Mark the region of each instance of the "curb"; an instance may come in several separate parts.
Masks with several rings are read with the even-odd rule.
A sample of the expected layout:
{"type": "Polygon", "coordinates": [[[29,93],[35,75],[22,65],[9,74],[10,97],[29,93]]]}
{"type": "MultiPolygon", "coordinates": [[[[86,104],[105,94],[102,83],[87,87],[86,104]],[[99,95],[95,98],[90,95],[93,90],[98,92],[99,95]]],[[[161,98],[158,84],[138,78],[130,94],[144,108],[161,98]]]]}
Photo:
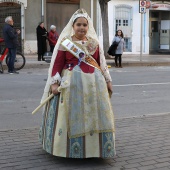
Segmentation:
{"type": "MultiPolygon", "coordinates": [[[[123,67],[146,67],[161,66],[170,66],[170,62],[124,62],[122,63],[123,67]]],[[[32,69],[41,68],[46,69],[44,68],[49,68],[50,64],[45,62],[36,63],[30,62],[32,63],[26,62],[26,64],[23,69],[32,69]]],[[[108,60],[110,61],[106,61],[107,64],[111,66],[111,68],[115,66],[114,60],[112,61],[108,60]]],[[[4,67],[2,68],[7,69],[7,66],[5,65],[2,66],[4,67]]]]}
{"type": "MultiPolygon", "coordinates": [[[[126,62],[128,63],[122,63],[123,67],[146,67],[161,66],[170,66],[170,61],[169,63],[165,62],[146,62],[138,63],[136,62],[132,63],[126,62]]],[[[41,68],[49,68],[49,66],[50,66],[48,62],[47,64],[45,63],[43,64],[26,64],[24,68],[24,69],[28,69],[41,68]]],[[[112,68],[113,67],[115,66],[114,62],[110,63],[112,62],[106,62],[109,66],[110,64],[112,68]]]]}
{"type": "MultiPolygon", "coordinates": [[[[170,62],[124,62],[121,64],[125,67],[135,67],[142,66],[140,67],[151,66],[170,66],[170,62]]],[[[114,60],[113,62],[109,61],[108,60],[107,64],[112,66],[113,68],[115,65],[114,60]]]]}

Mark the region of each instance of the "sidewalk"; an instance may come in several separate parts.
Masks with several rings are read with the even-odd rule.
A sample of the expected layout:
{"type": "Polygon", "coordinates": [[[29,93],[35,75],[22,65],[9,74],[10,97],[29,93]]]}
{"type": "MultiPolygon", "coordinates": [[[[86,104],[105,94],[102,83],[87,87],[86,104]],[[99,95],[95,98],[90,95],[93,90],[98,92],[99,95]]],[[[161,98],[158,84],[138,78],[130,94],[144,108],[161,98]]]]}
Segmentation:
{"type": "Polygon", "coordinates": [[[42,147],[38,140],[38,128],[18,130],[0,131],[0,170],[21,170],[25,169],[34,170],[98,170],[150,170],[148,169],[157,170],[170,170],[170,135],[169,131],[170,127],[170,114],[166,114],[164,115],[153,115],[145,117],[128,118],[120,119],[116,119],[116,144],[117,156],[113,159],[108,159],[106,160],[94,158],[92,159],[70,159],[55,157],[48,154],[42,150],[42,147]]]}
{"type": "MultiPolygon", "coordinates": [[[[144,53],[141,59],[143,61],[140,61],[140,55],[136,55],[124,54],[122,56],[122,62],[124,67],[133,66],[170,66],[170,55],[146,55],[144,53]]],[[[37,55],[33,54],[34,55],[25,55],[26,59],[26,64],[24,68],[26,69],[31,68],[48,68],[50,64],[43,61],[37,61],[37,55]]],[[[112,66],[113,68],[114,64],[114,59],[107,59],[107,64],[112,66]]]]}
{"type": "MultiPolygon", "coordinates": [[[[123,54],[122,57],[122,62],[123,66],[170,66],[170,55],[149,55],[143,54],[141,58],[139,54],[138,55],[123,54]]],[[[113,63],[114,59],[107,59],[107,62],[108,64],[113,63]]]]}

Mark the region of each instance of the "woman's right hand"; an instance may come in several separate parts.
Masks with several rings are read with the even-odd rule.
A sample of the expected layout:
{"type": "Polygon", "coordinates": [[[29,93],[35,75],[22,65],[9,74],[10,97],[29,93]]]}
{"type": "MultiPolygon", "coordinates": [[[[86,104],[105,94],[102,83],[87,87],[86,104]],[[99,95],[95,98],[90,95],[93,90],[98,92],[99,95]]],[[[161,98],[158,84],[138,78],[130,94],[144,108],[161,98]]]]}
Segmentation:
{"type": "Polygon", "coordinates": [[[59,94],[58,90],[57,90],[59,86],[59,85],[55,83],[56,84],[52,84],[51,87],[52,93],[55,95],[59,94]]]}

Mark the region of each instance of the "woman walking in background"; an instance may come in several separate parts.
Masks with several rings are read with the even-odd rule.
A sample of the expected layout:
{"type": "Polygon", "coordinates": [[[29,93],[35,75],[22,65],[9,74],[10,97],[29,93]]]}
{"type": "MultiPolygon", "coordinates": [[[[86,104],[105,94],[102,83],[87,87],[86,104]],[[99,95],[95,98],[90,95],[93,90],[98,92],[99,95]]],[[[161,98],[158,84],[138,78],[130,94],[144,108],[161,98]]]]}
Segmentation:
{"type": "Polygon", "coordinates": [[[42,22],[40,22],[36,29],[37,36],[37,40],[38,56],[38,61],[44,60],[43,56],[44,54],[47,50],[47,44],[46,42],[48,34],[47,30],[44,28],[44,23],[42,22]]]}
{"type": "Polygon", "coordinates": [[[49,35],[48,33],[48,37],[50,48],[50,52],[54,53],[53,52],[54,48],[57,42],[59,36],[58,35],[58,34],[56,30],[56,26],[55,25],[51,25],[49,35]]]}
{"type": "Polygon", "coordinates": [[[124,49],[125,51],[125,47],[124,36],[122,30],[118,30],[118,32],[117,30],[114,38],[112,42],[112,45],[115,40],[118,44],[117,48],[115,52],[115,67],[119,67],[122,68],[122,56],[124,49]],[[119,60],[119,64],[118,66],[118,62],[119,60]]]}

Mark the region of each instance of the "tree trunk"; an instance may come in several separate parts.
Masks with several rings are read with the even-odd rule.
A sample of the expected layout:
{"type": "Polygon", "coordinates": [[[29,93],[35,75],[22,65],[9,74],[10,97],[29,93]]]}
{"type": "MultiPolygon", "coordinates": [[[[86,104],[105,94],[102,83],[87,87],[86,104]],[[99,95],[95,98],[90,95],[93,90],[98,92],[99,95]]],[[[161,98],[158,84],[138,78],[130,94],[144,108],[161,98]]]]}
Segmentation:
{"type": "Polygon", "coordinates": [[[103,47],[105,56],[107,59],[108,55],[107,53],[109,46],[109,32],[108,17],[108,2],[111,0],[98,0],[100,5],[102,19],[102,23],[103,37],[103,47]]]}

